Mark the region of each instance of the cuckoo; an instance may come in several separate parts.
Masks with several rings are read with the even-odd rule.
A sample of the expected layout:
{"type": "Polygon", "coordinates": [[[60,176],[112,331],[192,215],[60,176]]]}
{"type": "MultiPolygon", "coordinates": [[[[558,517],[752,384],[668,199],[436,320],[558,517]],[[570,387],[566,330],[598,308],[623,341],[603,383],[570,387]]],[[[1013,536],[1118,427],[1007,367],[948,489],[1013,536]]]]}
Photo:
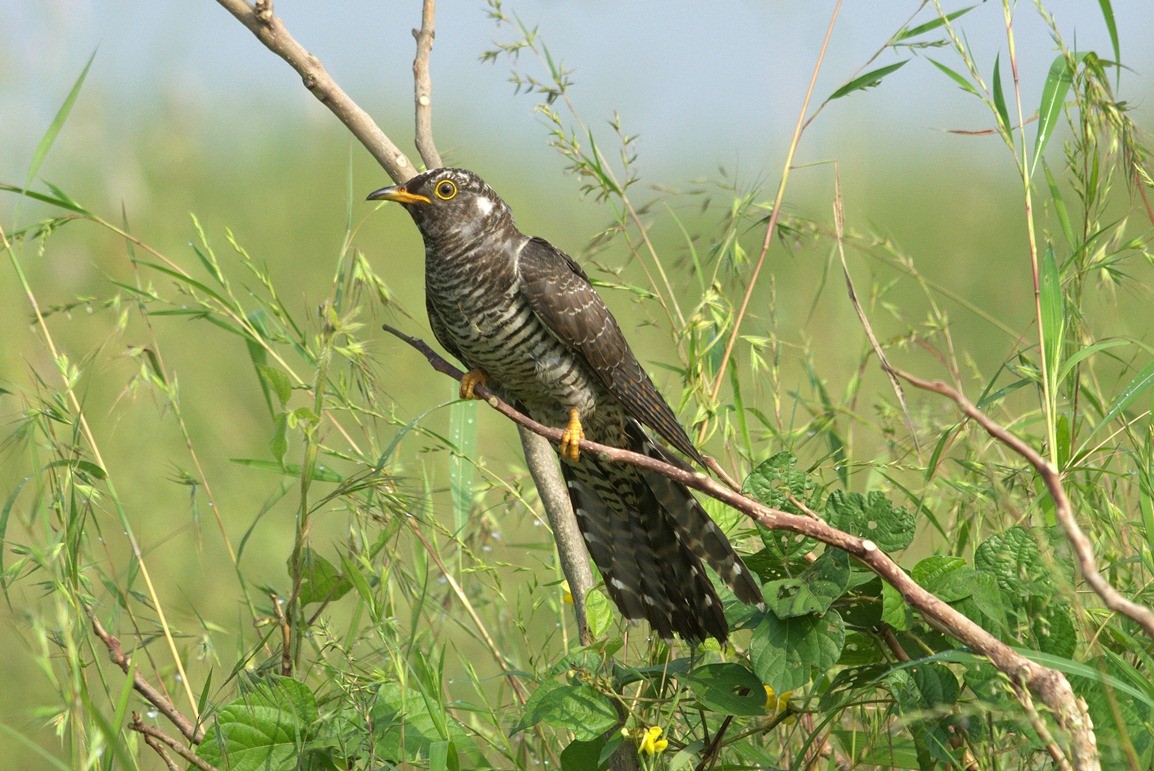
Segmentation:
{"type": "Polygon", "coordinates": [[[426,311],[436,339],[469,370],[461,384],[460,396],[467,399],[480,382],[539,422],[565,428],[559,451],[562,472],[584,540],[615,604],[628,619],[645,619],[662,638],[676,634],[695,642],[711,636],[724,643],[729,631],[722,604],[704,568],[708,564],[743,603],[762,603],[761,589],[727,539],[686,487],[655,472],[578,452],[581,438],[627,449],[687,468],[685,461],[650,437],[647,428],[693,462],[703,463],[702,457],[628,345],[620,327],[577,262],[542,238],[526,236],[518,229],[508,205],[473,171],[442,167],[370,194],[368,199],[398,202],[411,216],[425,240],[426,311]]]}

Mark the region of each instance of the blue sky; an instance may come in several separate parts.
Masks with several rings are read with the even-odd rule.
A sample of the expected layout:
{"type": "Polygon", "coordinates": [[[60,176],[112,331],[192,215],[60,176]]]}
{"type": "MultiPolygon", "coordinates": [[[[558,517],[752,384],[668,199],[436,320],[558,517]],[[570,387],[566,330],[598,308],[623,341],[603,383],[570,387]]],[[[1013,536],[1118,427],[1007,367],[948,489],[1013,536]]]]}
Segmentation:
{"type": "MultiPolygon", "coordinates": [[[[644,170],[673,182],[740,164],[751,176],[776,176],[834,5],[830,2],[644,2],[505,0],[504,11],[539,29],[542,39],[574,72],[573,97],[585,120],[599,127],[616,110],[630,133],[640,134],[644,170]]],[[[335,120],[302,89],[297,76],[212,0],[185,0],[179,3],[117,0],[0,0],[0,136],[0,179],[20,178],[35,144],[91,52],[99,50],[84,95],[58,152],[110,152],[130,124],[174,116],[229,143],[335,120]]],[[[483,148],[501,147],[547,164],[558,174],[562,165],[544,145],[545,130],[530,97],[513,95],[507,60],[485,65],[478,58],[496,40],[512,40],[513,31],[496,27],[481,1],[441,0],[433,68],[437,127],[443,144],[464,162],[483,148]]],[[[419,20],[419,0],[398,2],[279,0],[275,8],[291,30],[404,149],[410,149],[412,29],[419,20]]],[[[895,148],[944,153],[997,152],[996,140],[952,138],[940,129],[988,127],[988,113],[920,57],[893,75],[878,89],[837,102],[815,125],[803,148],[802,162],[895,148]]],[[[917,3],[849,1],[842,8],[814,95],[818,100],[849,78],[915,9],[917,3]]],[[[1136,105],[1139,124],[1150,126],[1149,75],[1154,69],[1154,14],[1145,0],[1114,2],[1124,61],[1135,71],[1124,76],[1121,92],[1136,105]]],[[[1018,2],[1015,23],[1026,113],[1033,113],[1054,48],[1032,3],[1018,2]]],[[[1097,1],[1055,0],[1046,4],[1071,43],[1109,55],[1109,43],[1097,1]]],[[[1001,6],[990,0],[965,17],[963,27],[987,78],[999,50],[1008,73],[1001,6]]],[[[949,51],[941,49],[930,54],[959,67],[949,51]]],[[[899,54],[885,52],[874,66],[896,62],[899,54]]],[[[931,7],[916,18],[932,19],[931,7]]]]}

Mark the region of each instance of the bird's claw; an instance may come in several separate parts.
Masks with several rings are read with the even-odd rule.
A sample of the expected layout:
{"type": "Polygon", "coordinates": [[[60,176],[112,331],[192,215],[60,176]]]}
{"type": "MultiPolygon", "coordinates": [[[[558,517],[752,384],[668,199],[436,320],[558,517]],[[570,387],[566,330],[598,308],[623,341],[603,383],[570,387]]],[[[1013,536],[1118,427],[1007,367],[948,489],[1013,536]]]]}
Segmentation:
{"type": "Polygon", "coordinates": [[[459,398],[465,400],[477,398],[474,393],[474,389],[479,385],[487,385],[489,378],[486,372],[481,369],[477,368],[471,370],[463,375],[460,382],[459,393],[459,398]]]}
{"type": "Polygon", "coordinates": [[[570,410],[570,417],[568,425],[563,433],[560,444],[559,451],[562,456],[573,462],[578,462],[580,458],[580,441],[586,438],[579,417],[579,410],[575,408],[570,410]]]}

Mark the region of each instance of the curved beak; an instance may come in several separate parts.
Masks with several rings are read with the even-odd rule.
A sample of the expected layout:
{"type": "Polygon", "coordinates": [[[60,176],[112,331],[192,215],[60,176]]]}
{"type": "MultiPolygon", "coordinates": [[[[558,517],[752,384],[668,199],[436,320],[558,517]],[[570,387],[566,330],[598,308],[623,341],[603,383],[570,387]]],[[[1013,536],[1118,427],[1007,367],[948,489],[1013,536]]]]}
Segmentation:
{"type": "Polygon", "coordinates": [[[366,200],[382,200],[395,202],[403,204],[415,204],[419,203],[428,204],[432,202],[427,197],[409,192],[404,186],[398,185],[379,189],[369,194],[366,200]]]}

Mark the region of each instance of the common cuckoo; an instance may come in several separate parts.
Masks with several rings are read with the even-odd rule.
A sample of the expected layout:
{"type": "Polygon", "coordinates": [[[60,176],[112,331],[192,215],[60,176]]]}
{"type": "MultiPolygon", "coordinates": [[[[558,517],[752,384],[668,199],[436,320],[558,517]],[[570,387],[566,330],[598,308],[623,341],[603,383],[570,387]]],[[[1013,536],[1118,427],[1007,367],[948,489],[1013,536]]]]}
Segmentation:
{"type": "Polygon", "coordinates": [[[469,370],[461,385],[461,398],[470,398],[476,383],[483,383],[540,423],[567,427],[559,451],[562,471],[584,540],[615,604],[628,619],[645,619],[660,636],[702,640],[711,635],[724,643],[729,631],[721,601],[704,568],[707,563],[744,603],[762,603],[760,588],[725,536],[686,487],[654,472],[578,452],[581,437],[641,453],[684,467],[686,462],[648,436],[646,426],[695,463],[704,460],[627,344],[620,327],[576,261],[543,239],[526,236],[517,228],[508,205],[473,171],[442,167],[419,175],[402,185],[376,190],[368,199],[400,202],[418,226],[425,243],[426,304],[430,325],[438,341],[469,370]]]}

